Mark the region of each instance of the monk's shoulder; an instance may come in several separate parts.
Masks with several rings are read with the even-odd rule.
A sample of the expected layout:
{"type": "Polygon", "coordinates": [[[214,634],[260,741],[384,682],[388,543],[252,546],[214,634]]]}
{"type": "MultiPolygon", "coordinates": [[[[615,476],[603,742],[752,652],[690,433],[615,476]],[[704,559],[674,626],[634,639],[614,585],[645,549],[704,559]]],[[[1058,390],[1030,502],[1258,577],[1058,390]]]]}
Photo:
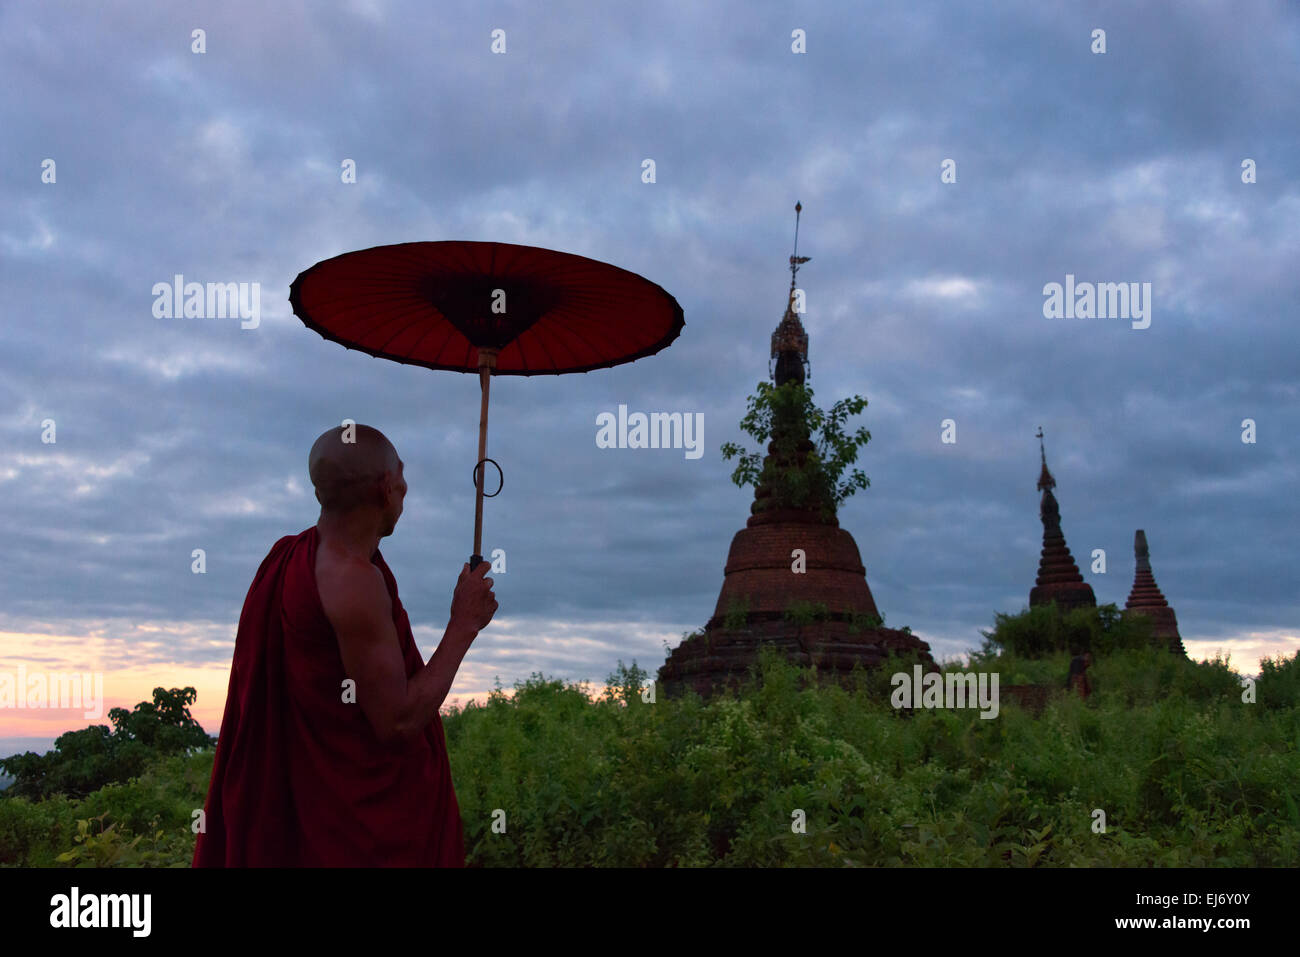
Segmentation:
{"type": "Polygon", "coordinates": [[[322,548],[318,551],[316,559],[316,579],[322,605],[328,616],[333,620],[337,618],[352,619],[359,616],[368,617],[382,611],[390,610],[391,603],[382,571],[372,563],[322,548]]]}

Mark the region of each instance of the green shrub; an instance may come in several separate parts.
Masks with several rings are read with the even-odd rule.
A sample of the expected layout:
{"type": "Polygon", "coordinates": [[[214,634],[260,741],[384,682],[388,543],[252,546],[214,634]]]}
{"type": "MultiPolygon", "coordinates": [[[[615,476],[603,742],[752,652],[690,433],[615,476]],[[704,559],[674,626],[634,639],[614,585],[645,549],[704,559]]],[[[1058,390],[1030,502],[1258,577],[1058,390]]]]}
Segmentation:
{"type": "Polygon", "coordinates": [[[823,602],[817,602],[796,599],[789,602],[786,607],[784,613],[785,619],[797,625],[803,626],[828,617],[828,606],[823,602]]]}
{"type": "Polygon", "coordinates": [[[884,627],[885,619],[883,615],[860,612],[851,604],[848,608],[848,633],[854,634],[873,629],[884,627]]]}
{"type": "Polygon", "coordinates": [[[728,606],[724,616],[724,627],[730,630],[739,630],[745,626],[751,603],[746,595],[739,598],[733,598],[728,602],[728,606]]]}
{"type": "Polygon", "coordinates": [[[138,778],[106,786],[79,800],[60,794],[36,802],[20,796],[0,797],[0,865],[45,866],[189,866],[194,851],[193,812],[203,807],[215,752],[210,749],[155,759],[138,778]]]}
{"type": "Polygon", "coordinates": [[[1300,705],[1300,652],[1296,652],[1289,660],[1280,654],[1274,658],[1262,660],[1257,701],[1261,706],[1272,709],[1293,709],[1300,705]]]}

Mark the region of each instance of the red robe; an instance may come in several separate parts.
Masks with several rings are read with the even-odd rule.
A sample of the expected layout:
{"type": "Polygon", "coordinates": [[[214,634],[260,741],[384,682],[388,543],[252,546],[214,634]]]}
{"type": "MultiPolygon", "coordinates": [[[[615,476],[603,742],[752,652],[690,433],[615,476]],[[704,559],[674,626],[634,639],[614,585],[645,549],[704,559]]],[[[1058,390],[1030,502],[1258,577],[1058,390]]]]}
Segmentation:
{"type": "MultiPolygon", "coordinates": [[[[197,836],[193,867],[250,866],[465,866],[463,834],[440,717],[436,714],[423,735],[406,745],[381,745],[358,703],[343,703],[345,673],[335,634],[321,605],[314,573],[319,534],[316,527],[278,541],[264,560],[249,590],[240,619],[226,705],[205,807],[206,832],[197,836]]],[[[408,678],[424,666],[392,573],[377,549],[372,560],[384,574],[408,678]]]]}

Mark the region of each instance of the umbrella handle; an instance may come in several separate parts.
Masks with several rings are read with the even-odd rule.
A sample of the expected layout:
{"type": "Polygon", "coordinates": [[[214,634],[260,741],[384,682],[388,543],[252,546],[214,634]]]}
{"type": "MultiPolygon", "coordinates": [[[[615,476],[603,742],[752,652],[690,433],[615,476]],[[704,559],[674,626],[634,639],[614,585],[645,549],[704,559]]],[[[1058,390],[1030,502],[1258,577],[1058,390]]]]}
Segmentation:
{"type": "MultiPolygon", "coordinates": [[[[483,498],[490,498],[499,495],[504,483],[503,472],[499,464],[493,458],[484,458],[473,468],[473,479],[476,490],[483,498]],[[485,463],[491,463],[497,468],[499,477],[498,489],[492,493],[487,493],[482,490],[483,478],[481,470],[485,463]]],[[[470,556],[469,562],[470,570],[473,571],[478,565],[484,561],[483,556],[476,553],[470,556]]]]}
{"type": "Polygon", "coordinates": [[[485,468],[481,468],[486,460],[486,441],[491,373],[496,364],[497,349],[480,348],[478,356],[481,393],[480,417],[478,443],[479,461],[474,468],[476,492],[474,538],[474,549],[469,562],[471,571],[484,561],[480,551],[481,547],[485,468]]]}

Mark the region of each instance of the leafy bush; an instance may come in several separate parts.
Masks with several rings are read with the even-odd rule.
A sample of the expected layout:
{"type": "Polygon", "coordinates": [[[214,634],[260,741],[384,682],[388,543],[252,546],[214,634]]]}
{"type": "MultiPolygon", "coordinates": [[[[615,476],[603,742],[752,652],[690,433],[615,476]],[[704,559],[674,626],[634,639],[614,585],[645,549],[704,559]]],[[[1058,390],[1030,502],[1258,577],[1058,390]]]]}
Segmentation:
{"type": "Polygon", "coordinates": [[[1296,652],[1289,660],[1280,654],[1272,659],[1262,659],[1258,701],[1261,706],[1272,709],[1293,709],[1300,705],[1300,652],[1296,652]]]}
{"type": "Polygon", "coordinates": [[[0,797],[0,865],[47,866],[189,866],[194,851],[193,812],[203,807],[215,752],[211,749],[157,759],[140,777],[109,785],[79,800],[59,794],[38,802],[22,797],[0,797]]]}

